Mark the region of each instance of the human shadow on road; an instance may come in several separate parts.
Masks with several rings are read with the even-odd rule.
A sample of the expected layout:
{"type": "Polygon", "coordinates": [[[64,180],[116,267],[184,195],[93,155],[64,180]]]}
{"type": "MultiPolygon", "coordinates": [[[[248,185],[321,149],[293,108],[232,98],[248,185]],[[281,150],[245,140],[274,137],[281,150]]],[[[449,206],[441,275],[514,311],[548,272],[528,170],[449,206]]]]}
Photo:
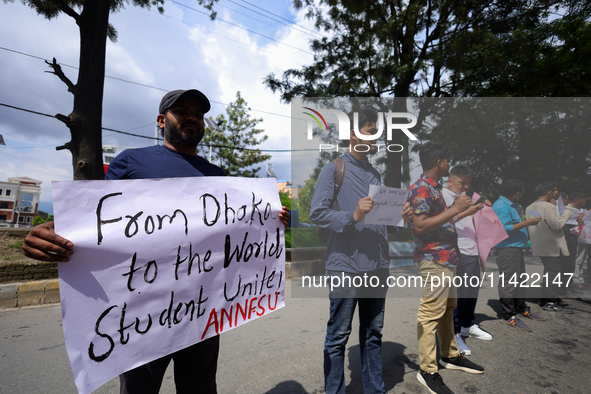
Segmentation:
{"type": "Polygon", "coordinates": [[[270,390],[263,394],[309,394],[299,382],[291,380],[285,381],[278,384],[270,390]]]}
{"type": "MultiPolygon", "coordinates": [[[[496,318],[480,314],[475,315],[477,316],[476,320],[479,321],[479,317],[483,317],[481,321],[486,320],[491,320],[500,319],[502,316],[502,308],[499,299],[490,299],[487,301],[487,305],[496,312],[497,316],[496,318]]],[[[527,305],[531,307],[533,306],[537,306],[540,300],[539,298],[525,298],[527,305]]],[[[535,311],[535,308],[532,308],[532,312],[535,311]]]]}
{"type": "MultiPolygon", "coordinates": [[[[405,371],[406,367],[417,371],[419,370],[418,359],[418,354],[405,354],[405,346],[398,343],[384,341],[382,344],[382,355],[383,375],[385,386],[387,392],[393,389],[396,385],[404,380],[405,371]]],[[[357,393],[363,393],[363,383],[361,369],[359,344],[348,348],[348,355],[347,357],[351,380],[349,384],[346,388],[346,392],[357,393]]]]}
{"type": "MultiPolygon", "coordinates": [[[[487,301],[487,305],[497,314],[496,319],[500,319],[502,315],[502,309],[501,304],[499,299],[490,299],[487,301]]],[[[496,318],[490,317],[489,316],[489,320],[493,320],[496,318]]]]}

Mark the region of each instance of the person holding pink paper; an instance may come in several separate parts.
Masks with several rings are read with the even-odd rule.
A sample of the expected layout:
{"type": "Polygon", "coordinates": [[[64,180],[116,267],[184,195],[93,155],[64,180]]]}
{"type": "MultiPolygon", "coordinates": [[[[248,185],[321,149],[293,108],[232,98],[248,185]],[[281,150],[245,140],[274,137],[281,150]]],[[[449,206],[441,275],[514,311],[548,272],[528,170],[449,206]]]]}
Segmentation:
{"type": "MultiPolygon", "coordinates": [[[[457,305],[454,311],[454,325],[456,342],[461,353],[465,355],[471,355],[471,351],[462,337],[471,337],[483,340],[492,340],[492,335],[482,329],[475,322],[475,311],[479,289],[479,282],[481,273],[475,225],[473,219],[473,215],[482,209],[484,202],[476,205],[472,205],[465,211],[459,214],[455,224],[458,237],[458,246],[460,250],[461,257],[456,268],[456,276],[467,279],[457,290],[457,305]],[[472,282],[473,277],[478,278],[472,282]],[[475,286],[469,285],[476,282],[475,286]]],[[[466,165],[457,165],[450,171],[447,187],[441,190],[447,206],[452,206],[456,198],[469,190],[472,180],[472,171],[466,165]]],[[[486,200],[489,206],[491,204],[486,200]]]]}

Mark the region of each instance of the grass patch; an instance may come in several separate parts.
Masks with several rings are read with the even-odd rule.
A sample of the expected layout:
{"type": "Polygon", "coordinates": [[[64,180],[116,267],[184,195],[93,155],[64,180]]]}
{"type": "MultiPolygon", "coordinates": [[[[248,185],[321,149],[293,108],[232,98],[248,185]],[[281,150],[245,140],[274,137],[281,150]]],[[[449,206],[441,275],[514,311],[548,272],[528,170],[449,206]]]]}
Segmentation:
{"type": "Polygon", "coordinates": [[[22,249],[21,248],[23,244],[23,241],[21,240],[15,243],[7,245],[6,244],[6,248],[22,249]]]}

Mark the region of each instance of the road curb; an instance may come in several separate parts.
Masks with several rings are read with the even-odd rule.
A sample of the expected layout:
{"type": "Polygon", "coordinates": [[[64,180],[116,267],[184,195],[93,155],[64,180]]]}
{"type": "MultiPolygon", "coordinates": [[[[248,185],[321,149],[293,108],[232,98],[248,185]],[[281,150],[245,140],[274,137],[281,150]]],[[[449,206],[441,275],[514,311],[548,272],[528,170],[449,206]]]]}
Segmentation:
{"type": "Polygon", "coordinates": [[[60,302],[59,289],[59,279],[49,279],[47,280],[2,284],[0,284],[0,309],[21,307],[25,306],[49,304],[60,302]]]}

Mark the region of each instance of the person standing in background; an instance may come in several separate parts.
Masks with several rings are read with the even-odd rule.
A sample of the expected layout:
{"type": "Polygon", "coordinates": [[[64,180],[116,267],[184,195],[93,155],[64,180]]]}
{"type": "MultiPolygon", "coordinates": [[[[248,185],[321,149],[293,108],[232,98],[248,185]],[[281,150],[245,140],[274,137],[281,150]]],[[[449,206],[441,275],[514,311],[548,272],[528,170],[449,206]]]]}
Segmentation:
{"type": "MultiPolygon", "coordinates": [[[[457,305],[454,311],[454,318],[455,340],[462,355],[471,355],[471,351],[464,341],[463,337],[471,337],[483,340],[492,340],[492,335],[482,329],[475,322],[475,310],[480,286],[471,287],[470,279],[457,288],[457,305]]],[[[455,225],[458,236],[458,245],[461,257],[456,268],[456,276],[469,278],[476,277],[480,280],[481,268],[479,258],[475,225],[472,216],[479,211],[480,205],[473,205],[459,215],[455,225]]],[[[462,165],[457,165],[450,171],[447,186],[441,190],[447,206],[452,206],[457,197],[466,193],[470,188],[472,180],[472,172],[469,167],[462,165]]]]}
{"type": "Polygon", "coordinates": [[[514,179],[510,179],[502,183],[499,199],[493,205],[493,209],[499,218],[509,236],[495,246],[495,256],[500,275],[506,278],[503,282],[499,281],[498,289],[501,306],[501,322],[518,329],[526,331],[532,331],[530,327],[517,318],[517,314],[528,318],[542,321],[546,319],[532,312],[530,308],[526,303],[523,291],[519,286],[509,283],[509,279],[513,277],[519,278],[525,271],[524,249],[528,247],[528,226],[535,226],[541,221],[540,217],[533,217],[523,221],[517,210],[517,202],[524,196],[525,188],[523,181],[514,179]]]}

